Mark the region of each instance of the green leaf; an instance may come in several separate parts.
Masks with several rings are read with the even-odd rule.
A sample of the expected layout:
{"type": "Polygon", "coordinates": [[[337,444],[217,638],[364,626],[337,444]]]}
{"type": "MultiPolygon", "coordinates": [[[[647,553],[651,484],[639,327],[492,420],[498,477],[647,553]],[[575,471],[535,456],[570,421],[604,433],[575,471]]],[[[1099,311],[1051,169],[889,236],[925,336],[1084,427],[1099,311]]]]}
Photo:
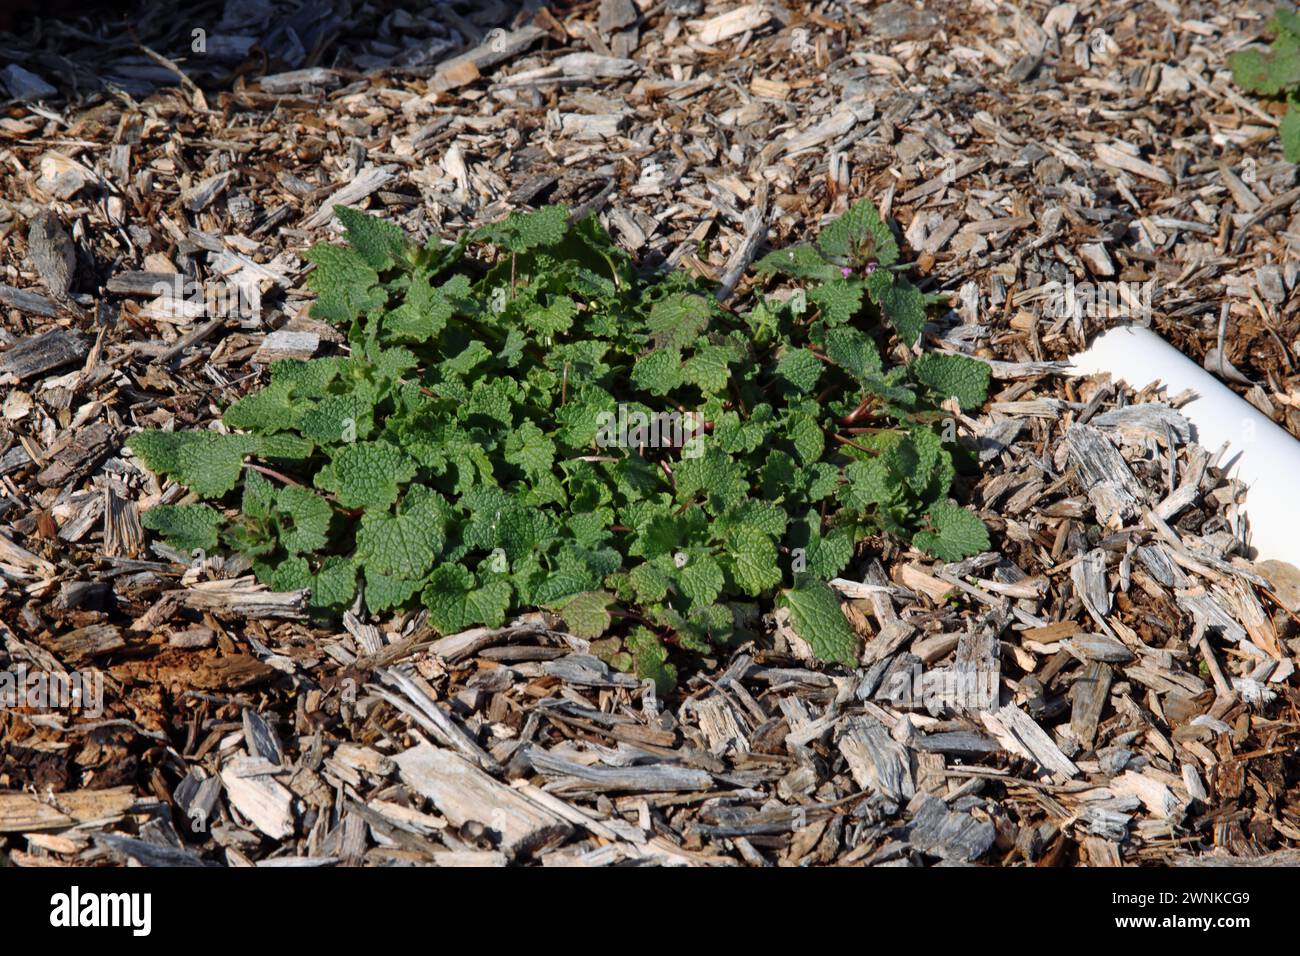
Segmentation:
{"type": "Polygon", "coordinates": [[[703,493],[708,507],[715,512],[722,511],[742,500],[748,492],[749,481],[742,464],[733,460],[715,445],[709,444],[699,457],[683,460],[676,466],[675,475],[678,499],[683,500],[703,493]]]}
{"type": "Polygon", "coordinates": [[[790,610],[790,622],[795,634],[808,643],[818,659],[828,662],[838,662],[852,667],[857,663],[856,638],[841,609],[839,599],[835,592],[824,583],[812,582],[783,592],[783,602],[790,610]]]}
{"type": "Polygon", "coordinates": [[[218,539],[217,530],[224,520],[221,514],[208,505],[158,505],[143,513],[140,520],[143,527],[161,533],[172,547],[187,554],[195,550],[212,551],[217,547],[218,539]]]}
{"type": "Polygon", "coordinates": [[[868,199],[862,199],[823,230],[817,237],[817,246],[824,256],[845,260],[847,265],[863,264],[874,258],[882,267],[894,264],[898,258],[898,247],[890,229],[880,216],[876,206],[868,199]]]}
{"type": "Polygon", "coordinates": [[[308,284],[319,295],[311,310],[312,316],[339,326],[346,326],[364,312],[381,307],[386,300],[385,292],[377,287],[378,274],[357,251],[319,243],[307,252],[305,258],[318,267],[308,276],[308,284]]]}
{"type": "Polygon", "coordinates": [[[339,611],[351,604],[356,596],[356,584],[357,568],[350,558],[336,556],[326,559],[318,573],[312,577],[309,606],[315,609],[339,611]]]}
{"type": "Polygon", "coordinates": [[[419,580],[427,574],[446,544],[444,502],[436,493],[421,485],[411,485],[396,511],[370,510],[362,516],[356,539],[356,558],[368,569],[373,569],[381,574],[408,580],[419,580]]]}
{"type": "Polygon", "coordinates": [[[879,376],[882,372],[882,358],[874,342],[860,330],[850,327],[838,327],[829,330],[826,334],[826,354],[830,360],[860,381],[879,376]]]}
{"type": "Polygon", "coordinates": [[[738,358],[737,350],[727,346],[713,345],[706,345],[696,349],[695,354],[687,360],[682,370],[684,380],[699,387],[702,392],[708,394],[724,392],[731,377],[730,363],[738,358]]]}
{"type": "Polygon", "coordinates": [[[280,488],[276,496],[276,506],[280,514],[280,540],[285,549],[293,554],[312,554],[325,547],[328,540],[328,531],[333,512],[328,502],[308,489],[292,485],[280,488]]]}
{"type": "Polygon", "coordinates": [[[267,433],[286,430],[293,427],[297,410],[290,396],[289,386],[276,383],[245,396],[227,409],[222,418],[224,424],[229,428],[250,430],[267,433]]]}
{"type": "Polygon", "coordinates": [[[855,278],[844,279],[836,278],[824,284],[810,289],[807,294],[807,299],[819,308],[822,320],[829,325],[839,325],[849,322],[862,308],[865,287],[861,281],[855,278]]]}
{"type": "Polygon", "coordinates": [[[663,600],[668,593],[671,583],[671,579],[664,569],[650,563],[641,563],[632,568],[629,578],[638,600],[645,604],[652,604],[663,600]]]}
{"type": "Polygon", "coordinates": [[[406,243],[405,236],[400,227],[359,210],[336,204],[334,211],[340,222],[344,224],[348,243],[373,270],[380,272],[387,270],[402,256],[406,243]]]}
{"type": "Polygon", "coordinates": [[[365,604],[372,614],[382,613],[387,610],[404,606],[420,589],[423,582],[416,580],[408,580],[382,574],[368,565],[365,569],[365,604]]]}
{"type": "Polygon", "coordinates": [[[433,288],[428,272],[420,271],[411,276],[405,300],[396,308],[388,312],[383,319],[383,331],[392,340],[420,343],[436,340],[456,312],[453,303],[444,290],[433,288]]]}
{"type": "Polygon", "coordinates": [[[153,471],[168,475],[202,497],[220,497],[231,490],[238,481],[242,470],[244,457],[256,451],[259,445],[258,437],[251,435],[227,435],[209,431],[175,432],[148,431],[135,434],[128,442],[128,446],[153,471]]]}
{"type": "Polygon", "coordinates": [[[1228,60],[1235,82],[1245,90],[1267,96],[1276,96],[1300,85],[1300,38],[1285,32],[1278,35],[1271,49],[1250,48],[1233,53],[1228,60]]]}
{"type": "Polygon", "coordinates": [[[548,205],[534,212],[513,212],[503,221],[482,227],[471,234],[470,242],[489,243],[519,254],[533,249],[555,245],[562,241],[568,229],[569,209],[562,205],[548,205]]]}
{"type": "Polygon", "coordinates": [[[509,582],[498,578],[490,580],[479,586],[473,574],[458,564],[442,564],[435,568],[421,597],[429,610],[429,623],[441,634],[450,635],[477,625],[496,627],[504,623],[512,592],[509,582]]]}
{"type": "Polygon", "coordinates": [[[780,583],[782,576],[775,544],[771,537],[754,528],[743,527],[732,537],[732,574],[736,584],[746,595],[757,596],[770,590],[780,583]]]}
{"type": "Polygon", "coordinates": [[[919,530],[913,537],[912,544],[920,550],[928,552],[945,561],[955,561],[984,552],[991,546],[986,526],[974,512],[946,502],[937,502],[929,510],[928,515],[934,527],[934,531],[919,530]]]}
{"type": "Polygon", "coordinates": [[[943,397],[955,397],[963,410],[968,411],[982,406],[987,396],[990,374],[990,369],[987,363],[957,355],[930,352],[924,354],[913,361],[909,367],[912,377],[943,397]]]}
{"type": "Polygon", "coordinates": [[[852,531],[848,528],[833,529],[825,537],[820,534],[821,520],[816,511],[811,511],[805,522],[795,528],[796,532],[803,532],[796,535],[794,546],[803,548],[804,567],[794,566],[796,572],[803,571],[818,580],[827,581],[840,575],[853,556],[854,547],[852,531]]]}
{"type": "Polygon", "coordinates": [[[245,472],[243,493],[241,506],[244,514],[258,520],[270,519],[275,504],[276,488],[270,481],[258,472],[250,469],[245,472]]]}
{"type": "Polygon", "coordinates": [[[815,462],[821,457],[825,446],[825,437],[821,427],[813,417],[796,413],[790,417],[789,436],[801,461],[807,464],[815,462]]]}
{"type": "Polygon", "coordinates": [[[321,398],[325,396],[330,385],[338,376],[342,370],[344,360],[337,358],[323,358],[308,360],[288,359],[273,361],[270,366],[271,385],[286,386],[295,398],[321,398]]]}
{"type": "Polygon", "coordinates": [[[675,349],[657,349],[636,360],[632,370],[631,380],[634,385],[659,396],[666,395],[682,383],[683,374],[681,353],[675,349]]]}
{"type": "Polygon", "coordinates": [[[788,351],[780,357],[776,365],[776,374],[793,385],[802,392],[811,393],[815,390],[822,372],[822,362],[807,348],[796,348],[788,351]]]}
{"type": "Polygon", "coordinates": [[[682,348],[695,342],[707,326],[714,307],[704,296],[688,293],[676,293],[656,302],[652,308],[645,327],[658,348],[682,348]]]}
{"type": "Polygon", "coordinates": [[[243,437],[254,438],[253,451],[260,457],[267,459],[301,460],[310,457],[314,449],[314,444],[311,440],[287,433],[283,432],[266,435],[250,436],[238,436],[243,437]]]}
{"type": "Polygon", "coordinates": [[[907,437],[894,454],[888,454],[883,458],[923,501],[931,501],[946,496],[955,473],[951,456],[937,433],[927,428],[911,429],[907,437]],[[907,455],[906,462],[897,462],[896,456],[907,455]]]}
{"type": "Polygon", "coordinates": [[[528,310],[524,316],[524,325],[540,335],[553,336],[566,332],[571,328],[577,312],[577,304],[568,296],[560,296],[554,298],[549,304],[536,306],[528,310]]]}
{"type": "Polygon", "coordinates": [[[632,656],[636,674],[639,679],[648,679],[654,682],[657,694],[661,696],[667,695],[675,688],[678,676],[676,667],[668,662],[668,652],[656,636],[646,628],[640,626],[630,634],[625,642],[628,651],[632,656]]]}
{"type": "Polygon", "coordinates": [[[309,608],[319,612],[341,611],[355,599],[357,569],[350,558],[337,556],[326,559],[318,571],[313,572],[307,559],[300,556],[292,556],[275,564],[268,583],[275,591],[295,591],[310,588],[309,608]]]}
{"type": "Polygon", "coordinates": [[[1279,126],[1279,133],[1283,148],[1283,154],[1286,161],[1293,163],[1300,163],[1300,101],[1292,99],[1289,104],[1288,108],[1279,126]]]}
{"type": "Polygon", "coordinates": [[[1300,41],[1300,14],[1295,10],[1291,10],[1284,7],[1277,7],[1274,11],[1274,16],[1269,26],[1278,34],[1285,33],[1300,41]]]}
{"type": "Polygon", "coordinates": [[[300,556],[291,556],[286,559],[275,563],[266,582],[274,591],[281,592],[299,591],[312,587],[314,576],[308,560],[300,556]]]}
{"type": "Polygon", "coordinates": [[[924,295],[907,280],[901,277],[895,277],[891,285],[881,293],[877,301],[884,315],[893,326],[901,341],[910,347],[916,344],[920,338],[926,320],[924,295]]]}
{"type": "Polygon", "coordinates": [[[828,262],[812,244],[799,244],[770,252],[756,263],[754,268],[759,275],[766,276],[777,274],[803,279],[823,281],[832,280],[841,277],[841,268],[828,262]]]}
{"type": "Polygon", "coordinates": [[[354,441],[367,439],[373,429],[373,404],[365,397],[359,394],[330,395],[301,415],[297,426],[303,435],[321,446],[348,440],[354,441]]]}
{"type": "Polygon", "coordinates": [[[885,460],[877,459],[855,462],[845,467],[844,476],[847,480],[840,492],[846,506],[855,511],[863,511],[871,506],[889,503],[899,495],[902,487],[900,476],[892,472],[885,460]]]}
{"type": "Polygon", "coordinates": [[[345,508],[385,508],[397,500],[400,484],[412,480],[416,471],[416,463],[395,446],[386,442],[372,441],[343,446],[337,453],[331,466],[317,473],[316,482],[318,487],[335,493],[339,504],[345,508]]]}
{"type": "Polygon", "coordinates": [[[679,570],[678,579],[682,592],[693,602],[699,604],[712,604],[722,592],[725,583],[722,571],[715,559],[707,554],[689,555],[685,565],[679,570]]]}
{"type": "Polygon", "coordinates": [[[592,639],[598,638],[608,630],[612,620],[608,609],[615,598],[607,591],[586,591],[570,597],[558,606],[561,614],[570,632],[581,638],[592,639]]]}
{"type": "Polygon", "coordinates": [[[526,421],[506,440],[504,455],[506,461],[517,466],[530,475],[536,475],[551,471],[555,455],[555,444],[542,431],[537,425],[530,421],[526,421]]]}

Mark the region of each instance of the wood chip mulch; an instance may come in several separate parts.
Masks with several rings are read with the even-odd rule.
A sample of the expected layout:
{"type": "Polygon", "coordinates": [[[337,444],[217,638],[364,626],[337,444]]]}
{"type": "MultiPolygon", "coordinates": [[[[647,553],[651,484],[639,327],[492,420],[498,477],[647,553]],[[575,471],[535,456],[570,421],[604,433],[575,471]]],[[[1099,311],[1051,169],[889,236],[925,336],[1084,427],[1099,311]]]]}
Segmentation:
{"type": "Polygon", "coordinates": [[[1114,317],[1045,310],[1052,282],[1112,282],[1150,289],[1154,327],[1299,436],[1300,182],[1276,142],[1277,114],[1233,88],[1225,55],[1261,36],[1269,8],[1261,3],[702,3],[697,0],[602,0],[523,11],[507,3],[307,5],[266,1],[201,4],[180,20],[152,2],[57,22],[18,20],[0,44],[0,426],[0,672],[101,675],[104,710],[0,708],[0,860],[19,865],[610,865],[1085,865],[1295,863],[1300,853],[1299,581],[1294,570],[1243,558],[1242,489],[1219,450],[1196,445],[1179,396],[1067,377],[1062,361],[1114,317]],[[926,331],[933,345],[988,359],[996,389],[982,413],[957,419],[984,471],[965,491],[991,528],[995,550],[953,565],[880,541],[863,550],[837,586],[864,647],[857,669],[822,667],[777,619],[763,641],[694,665],[671,699],[605,665],[543,613],[447,637],[428,632],[420,615],[310,625],[301,593],[272,594],[212,561],[194,566],[141,531],[141,511],[185,496],[139,467],[122,444],[139,427],[202,427],[263,378],[273,358],[332,354],[340,335],[308,316],[304,250],[339,235],[333,205],[369,207],[418,235],[450,235],[518,208],[556,201],[593,209],[634,255],[719,279],[760,245],[796,242],[864,195],[897,220],[926,291],[951,293],[953,308],[926,331]],[[259,308],[234,315],[156,295],[157,281],[239,288],[259,308]]]}

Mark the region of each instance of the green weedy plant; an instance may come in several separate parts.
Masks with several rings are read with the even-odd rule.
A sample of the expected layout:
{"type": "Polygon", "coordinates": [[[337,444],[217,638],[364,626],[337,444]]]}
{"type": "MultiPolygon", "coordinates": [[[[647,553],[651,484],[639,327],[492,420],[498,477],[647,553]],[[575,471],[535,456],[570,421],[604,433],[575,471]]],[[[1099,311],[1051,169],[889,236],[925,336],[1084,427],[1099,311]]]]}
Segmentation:
{"type": "Polygon", "coordinates": [[[182,484],[206,502],[152,508],[142,521],[180,550],[227,548],[247,556],[258,578],[277,590],[308,588],[313,609],[337,614],[361,595],[372,614],[422,603],[439,632],[502,624],[513,610],[551,607],[607,661],[670,688],[677,678],[669,649],[700,653],[744,639],[760,625],[760,601],[789,606],[791,625],[823,661],[854,662],[855,638],[827,581],[844,571],[864,537],[885,531],[949,561],[987,549],[987,532],[977,515],[948,501],[956,446],[944,442],[940,402],[951,396],[968,409],[986,398],[988,366],[959,356],[926,353],[904,365],[887,366],[877,343],[892,331],[910,347],[920,340],[927,300],[900,272],[896,240],[871,203],[864,200],[808,244],[774,252],[758,263],[758,273],[797,280],[781,297],[758,294],[751,310],[738,315],[723,309],[700,281],[684,274],[639,272],[591,216],[574,222],[564,207],[551,206],[476,230],[453,244],[414,245],[392,224],[340,206],[348,245],[312,248],[314,315],[347,330],[348,356],[273,362],[268,384],[225,410],[223,431],[142,431],[128,444],[145,466],[182,484]],[[662,412],[699,414],[704,433],[650,444],[643,423],[662,412]],[[240,507],[231,518],[218,508],[238,490],[240,507]]]}
{"type": "Polygon", "coordinates": [[[1284,157],[1290,163],[1300,163],[1300,17],[1294,9],[1277,8],[1269,25],[1274,40],[1268,49],[1249,48],[1233,53],[1229,59],[1235,82],[1244,89],[1267,97],[1284,97],[1289,105],[1279,127],[1284,157]]]}

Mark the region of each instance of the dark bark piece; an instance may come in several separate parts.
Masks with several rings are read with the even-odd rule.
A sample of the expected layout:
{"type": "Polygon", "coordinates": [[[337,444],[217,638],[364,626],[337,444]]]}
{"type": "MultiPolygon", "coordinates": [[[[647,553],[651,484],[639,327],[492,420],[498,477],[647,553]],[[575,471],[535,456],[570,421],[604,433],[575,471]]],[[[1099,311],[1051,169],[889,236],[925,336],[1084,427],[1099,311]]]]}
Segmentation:
{"type": "Polygon", "coordinates": [[[921,852],[951,861],[970,862],[985,854],[995,842],[996,831],[992,823],[985,819],[978,819],[970,813],[949,810],[942,799],[928,795],[917,811],[908,833],[908,843],[921,852]]]}
{"type": "Polygon", "coordinates": [[[0,284],[0,303],[27,313],[45,317],[54,317],[58,315],[58,307],[44,296],[25,290],[18,289],[9,285],[0,284]]]}
{"type": "Polygon", "coordinates": [[[56,599],[55,606],[63,610],[83,609],[88,610],[102,610],[106,608],[112,596],[112,587],[105,581],[67,581],[61,585],[59,595],[56,599]]]}
{"type": "Polygon", "coordinates": [[[48,642],[48,648],[62,659],[71,661],[88,659],[112,652],[126,646],[118,627],[106,624],[94,624],[58,635],[48,642]]]}
{"type": "Polygon", "coordinates": [[[37,482],[44,487],[60,487],[83,477],[97,467],[114,448],[116,442],[115,433],[106,423],[97,422],[69,436],[51,449],[50,462],[37,474],[37,482]]]}
{"type": "Polygon", "coordinates": [[[64,299],[71,289],[76,267],[76,250],[74,242],[61,221],[47,209],[32,219],[28,232],[28,255],[51,295],[56,299],[64,299]]]}
{"type": "Polygon", "coordinates": [[[89,347],[81,337],[62,328],[56,328],[23,341],[0,356],[0,375],[12,375],[20,381],[61,366],[83,360],[88,353],[89,347]]]}
{"type": "Polygon", "coordinates": [[[203,867],[216,865],[205,861],[188,850],[153,843],[137,838],[115,834],[96,833],[93,837],[103,844],[117,857],[128,859],[142,866],[149,867],[203,867]]]}
{"type": "Polygon", "coordinates": [[[284,758],[283,747],[273,725],[251,708],[245,708],[242,715],[246,747],[252,755],[262,758],[275,765],[282,765],[284,758]]]}
{"type": "Polygon", "coordinates": [[[172,290],[177,282],[185,282],[183,275],[161,272],[139,271],[129,271],[116,274],[107,283],[107,291],[117,294],[133,296],[157,296],[163,292],[172,290]]]}
{"type": "Polygon", "coordinates": [[[534,200],[547,190],[551,188],[560,178],[559,174],[547,172],[534,175],[518,186],[510,196],[511,202],[517,205],[535,205],[534,200]]]}
{"type": "Polygon", "coordinates": [[[952,731],[919,736],[915,742],[916,749],[928,752],[966,756],[997,752],[1001,747],[992,737],[972,731],[952,731]]]}
{"type": "Polygon", "coordinates": [[[8,450],[0,459],[0,475],[7,475],[20,469],[31,462],[31,457],[23,446],[19,444],[8,450]]]}

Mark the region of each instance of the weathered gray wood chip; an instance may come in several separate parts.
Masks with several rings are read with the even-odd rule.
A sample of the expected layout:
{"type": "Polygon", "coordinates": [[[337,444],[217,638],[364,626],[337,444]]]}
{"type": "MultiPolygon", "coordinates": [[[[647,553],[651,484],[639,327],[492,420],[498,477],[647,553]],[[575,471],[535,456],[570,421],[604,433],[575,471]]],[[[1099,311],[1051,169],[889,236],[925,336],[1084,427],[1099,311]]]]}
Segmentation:
{"type": "Polygon", "coordinates": [[[394,757],[402,782],[431,801],[438,810],[452,825],[460,827],[473,820],[488,827],[490,836],[497,841],[497,849],[511,858],[529,854],[541,848],[561,841],[573,831],[571,824],[494,779],[455,753],[423,743],[394,757]]]}
{"type": "Polygon", "coordinates": [[[106,847],[117,857],[128,859],[146,867],[203,867],[217,865],[203,860],[192,852],[179,848],[157,844],[133,837],[117,834],[95,833],[92,838],[106,847]]]}
{"type": "Polygon", "coordinates": [[[614,671],[604,662],[593,656],[585,654],[570,654],[562,658],[544,663],[542,667],[544,673],[578,686],[603,687],[638,687],[640,682],[635,676],[614,671]]]}
{"type": "Polygon", "coordinates": [[[710,790],[714,785],[714,776],[707,771],[668,764],[647,764],[624,767],[589,766],[561,758],[537,749],[530,749],[527,756],[535,769],[550,780],[568,778],[579,782],[590,789],[608,792],[657,792],[710,790]]]}
{"type": "Polygon", "coordinates": [[[1065,755],[1046,732],[1028,715],[1013,704],[1009,704],[1000,709],[996,715],[982,715],[989,728],[1008,749],[1037,761],[1044,769],[1070,777],[1077,776],[1079,768],[1065,755]]]}
{"type": "MultiPolygon", "coordinates": [[[[62,328],[56,328],[27,339],[0,355],[0,376],[8,374],[22,380],[67,364],[84,360],[90,349],[84,339],[62,328]]],[[[54,314],[51,306],[51,311],[38,314],[54,314]]],[[[0,294],[0,302],[4,300],[0,294]]]]}
{"type": "Polygon", "coordinates": [[[1081,677],[1074,682],[1070,689],[1072,708],[1070,725],[1075,738],[1086,747],[1092,748],[1101,716],[1107,702],[1112,681],[1112,670],[1107,664],[1098,660],[1091,663],[1086,667],[1081,677]]]}
{"type": "Polygon", "coordinates": [[[1190,441],[1192,436],[1190,421],[1179,411],[1161,402],[1147,402],[1120,407],[1097,415],[1090,420],[1090,424],[1100,428],[1141,431],[1161,439],[1165,437],[1170,428],[1180,443],[1190,441]]]}
{"type": "Polygon", "coordinates": [[[1074,637],[1062,641],[1061,646],[1082,659],[1090,661],[1101,661],[1113,663],[1125,663],[1134,659],[1135,655],[1123,642],[1112,636],[1095,634],[1079,634],[1074,637]]]}
{"type": "Polygon", "coordinates": [[[908,842],[918,851],[950,861],[971,862],[986,853],[996,840],[996,829],[988,819],[978,819],[969,812],[950,810],[943,800],[928,795],[917,809],[908,830],[908,842]]]}
{"type": "Polygon", "coordinates": [[[854,780],[862,787],[896,800],[905,801],[910,799],[916,791],[908,752],[901,744],[891,738],[883,725],[873,718],[862,715],[850,718],[841,724],[837,737],[837,746],[847,761],[854,780]]]}
{"type": "Polygon", "coordinates": [[[1066,433],[1066,445],[1070,460],[1077,469],[1079,482],[1098,512],[1097,517],[1104,524],[1117,514],[1121,518],[1129,518],[1137,515],[1139,503],[1148,500],[1148,493],[1137,480],[1121,454],[1099,429],[1076,423],[1066,433]]]}
{"type": "Polygon", "coordinates": [[[995,752],[1001,749],[997,742],[987,735],[972,731],[948,731],[918,736],[913,743],[918,750],[935,753],[962,755],[969,755],[995,752]]]}

